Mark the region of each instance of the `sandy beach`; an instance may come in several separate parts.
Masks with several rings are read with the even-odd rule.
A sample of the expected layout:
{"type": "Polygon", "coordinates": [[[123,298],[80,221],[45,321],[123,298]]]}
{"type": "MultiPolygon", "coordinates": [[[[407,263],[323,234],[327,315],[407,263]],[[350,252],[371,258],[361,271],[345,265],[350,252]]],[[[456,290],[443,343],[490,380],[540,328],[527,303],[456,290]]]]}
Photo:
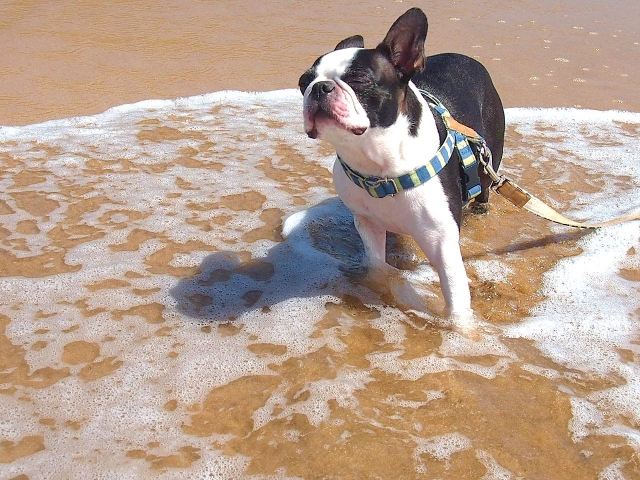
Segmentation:
{"type": "Polygon", "coordinates": [[[327,145],[307,138],[302,129],[298,76],[318,57],[348,35],[362,34],[368,47],[376,46],[394,20],[412,5],[422,6],[430,19],[427,53],[460,52],[480,60],[489,70],[506,107],[507,127],[503,171],[559,210],[576,219],[604,220],[640,207],[640,166],[636,156],[640,131],[640,3],[633,1],[552,1],[336,2],[329,4],[292,1],[255,2],[63,1],[4,2],[0,7],[0,327],[0,478],[19,480],[84,478],[335,479],[640,479],[640,235],[637,222],[592,232],[559,227],[520,210],[494,195],[488,216],[465,216],[461,245],[479,327],[476,339],[463,336],[446,325],[437,276],[409,240],[390,235],[388,261],[402,271],[384,291],[344,276],[340,267],[363,256],[349,212],[336,199],[329,172],[335,156],[327,145]]]}
{"type": "MultiPolygon", "coordinates": [[[[153,98],[173,98],[223,90],[264,91],[296,87],[298,77],[312,61],[345,37],[359,32],[370,47],[378,43],[393,20],[412,5],[406,2],[335,2],[331,7],[286,0],[260,3],[251,2],[147,1],[133,2],[8,2],[1,7],[0,40],[5,47],[0,62],[0,125],[22,125],[57,118],[98,113],[112,106],[153,98]]],[[[423,5],[430,22],[426,53],[460,52],[477,58],[487,65],[507,107],[580,107],[640,111],[639,70],[640,41],[636,27],[640,6],[632,0],[617,0],[613,3],[536,1],[480,1],[455,0],[423,5]]]]}

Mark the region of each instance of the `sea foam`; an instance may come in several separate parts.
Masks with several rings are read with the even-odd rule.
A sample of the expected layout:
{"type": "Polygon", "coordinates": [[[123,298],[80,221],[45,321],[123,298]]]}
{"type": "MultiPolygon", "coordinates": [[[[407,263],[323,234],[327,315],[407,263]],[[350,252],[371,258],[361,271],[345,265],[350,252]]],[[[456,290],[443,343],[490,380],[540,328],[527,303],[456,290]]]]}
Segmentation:
{"type": "MultiPolygon", "coordinates": [[[[15,353],[1,376],[0,439],[14,445],[33,435],[43,438],[44,449],[2,465],[1,476],[133,478],[137,473],[172,479],[176,468],[191,478],[239,478],[260,454],[248,447],[263,441],[297,444],[345,425],[340,443],[375,432],[406,443],[416,474],[428,470],[428,461],[452,463],[470,448],[490,478],[509,478],[513,469],[497,463],[498,453],[457,425],[436,434],[424,418],[400,427],[402,419],[449,403],[457,388],[445,389],[436,384],[448,376],[482,382],[519,378],[524,374],[557,383],[557,391],[567,396],[572,414],[565,433],[578,444],[590,436],[616,435],[638,452],[639,370],[638,361],[640,233],[638,221],[603,229],[576,240],[576,255],[560,259],[543,275],[539,301],[526,317],[495,325],[472,340],[438,326],[438,312],[427,307],[419,315],[393,302],[388,295],[344,276],[342,269],[362,259],[362,247],[347,209],[334,196],[329,172],[335,157],[326,146],[306,138],[301,127],[301,97],[295,89],[264,93],[223,92],[173,100],[153,100],[115,107],[99,115],[52,121],[23,127],[0,127],[0,236],[5,262],[0,268],[0,313],[6,345],[15,353]],[[227,403],[248,409],[231,425],[207,411],[224,387],[227,403]],[[76,364],[65,363],[64,348],[75,341],[100,346],[97,358],[76,364]],[[532,341],[539,354],[526,360],[514,341],[532,341]],[[390,379],[408,390],[391,393],[376,390],[390,379]],[[601,379],[607,385],[584,392],[584,382],[601,379]]],[[[600,221],[640,208],[640,166],[634,153],[640,126],[640,114],[566,109],[507,109],[507,146],[503,170],[518,181],[531,172],[540,178],[530,189],[570,215],[600,221]]],[[[482,288],[508,288],[527,271],[525,249],[543,236],[538,223],[529,220],[506,226],[516,247],[466,260],[482,288]]],[[[424,297],[436,304],[440,294],[432,271],[419,266],[405,276],[425,285],[424,297]]],[[[602,471],[603,478],[619,473],[624,461],[602,471]]],[[[564,227],[554,227],[548,235],[561,242],[564,227]]],[[[501,208],[484,223],[505,221],[501,208]]],[[[478,313],[491,324],[491,306],[478,313]]]]}

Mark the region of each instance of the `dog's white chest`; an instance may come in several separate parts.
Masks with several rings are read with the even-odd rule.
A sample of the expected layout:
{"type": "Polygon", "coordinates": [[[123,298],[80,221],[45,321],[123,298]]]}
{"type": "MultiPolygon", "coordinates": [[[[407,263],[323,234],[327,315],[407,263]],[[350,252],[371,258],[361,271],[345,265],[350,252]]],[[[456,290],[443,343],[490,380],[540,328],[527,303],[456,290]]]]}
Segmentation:
{"type": "Polygon", "coordinates": [[[457,230],[457,225],[449,207],[447,198],[438,177],[433,178],[426,183],[415,188],[401,192],[397,195],[380,198],[371,197],[366,191],[352,182],[346,175],[339,162],[335,163],[333,173],[335,187],[340,197],[347,207],[357,216],[365,217],[382,229],[396,233],[414,236],[420,232],[436,227],[441,228],[446,225],[457,230]]]}

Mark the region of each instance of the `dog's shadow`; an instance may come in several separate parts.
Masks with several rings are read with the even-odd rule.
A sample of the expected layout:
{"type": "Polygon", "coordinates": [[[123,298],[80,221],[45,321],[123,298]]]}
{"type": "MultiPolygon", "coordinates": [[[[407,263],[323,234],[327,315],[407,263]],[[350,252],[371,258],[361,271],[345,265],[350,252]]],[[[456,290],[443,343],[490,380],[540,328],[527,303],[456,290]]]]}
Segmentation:
{"type": "MultiPolygon", "coordinates": [[[[269,249],[264,256],[245,252],[221,251],[208,256],[203,261],[196,275],[181,280],[169,291],[179,312],[192,318],[207,322],[226,322],[239,319],[256,310],[267,312],[282,302],[293,301],[297,306],[285,306],[285,310],[299,313],[306,308],[298,299],[325,296],[344,299],[346,295],[358,297],[365,304],[393,304],[405,310],[429,311],[433,314],[442,309],[435,272],[415,255],[415,251],[396,236],[389,235],[387,261],[395,267],[395,272],[423,269],[421,281],[412,281],[401,273],[390,273],[383,286],[369,282],[357,270],[364,256],[363,244],[354,226],[352,214],[336,196],[308,209],[297,213],[285,220],[283,228],[284,241],[269,249]]],[[[557,234],[530,242],[517,242],[492,253],[498,254],[511,253],[585,235],[581,232],[562,235],[557,234]]],[[[482,252],[481,258],[492,252],[482,252]]]]}
{"type": "Polygon", "coordinates": [[[247,252],[222,251],[207,256],[202,262],[196,275],[181,280],[170,291],[180,313],[199,320],[213,322],[227,322],[242,318],[246,313],[261,310],[267,313],[274,306],[285,301],[327,295],[343,296],[355,287],[349,278],[342,273],[341,268],[359,263],[364,255],[362,243],[353,223],[352,215],[337,198],[331,198],[308,210],[295,214],[285,221],[283,229],[285,240],[268,250],[267,255],[253,257],[247,252]]]}

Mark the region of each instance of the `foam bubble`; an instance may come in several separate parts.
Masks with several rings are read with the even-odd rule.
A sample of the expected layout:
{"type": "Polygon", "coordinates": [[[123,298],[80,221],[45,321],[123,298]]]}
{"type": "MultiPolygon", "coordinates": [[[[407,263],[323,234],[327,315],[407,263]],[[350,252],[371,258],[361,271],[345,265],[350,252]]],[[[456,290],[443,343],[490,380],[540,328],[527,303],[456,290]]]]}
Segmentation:
{"type": "Polygon", "coordinates": [[[513,359],[518,358],[494,335],[490,335],[482,334],[479,339],[471,339],[456,332],[448,331],[442,332],[443,340],[438,352],[445,357],[466,356],[474,356],[493,355],[513,359]]]}
{"type": "Polygon", "coordinates": [[[625,261],[629,247],[640,248],[637,225],[629,223],[599,231],[581,240],[580,245],[584,251],[582,255],[561,260],[556,268],[546,274],[543,292],[548,298],[535,309],[535,315],[528,321],[509,327],[506,331],[509,336],[520,336],[536,340],[543,351],[557,362],[582,370],[586,369],[603,376],[615,371],[627,376],[626,368],[621,369],[616,348],[629,348],[636,328],[632,314],[637,308],[638,288],[637,284],[620,279],[617,275],[621,262],[625,261]]]}
{"type": "Polygon", "coordinates": [[[513,269],[509,266],[498,260],[473,260],[467,263],[467,265],[473,268],[478,276],[479,281],[483,282],[484,281],[502,282],[504,283],[508,282],[510,276],[514,274],[513,269]]]}
{"type": "Polygon", "coordinates": [[[469,438],[457,432],[453,432],[424,439],[415,439],[418,444],[414,451],[413,456],[416,461],[419,461],[419,457],[426,453],[441,461],[449,460],[452,455],[458,452],[472,448],[472,443],[469,438]]]}
{"type": "Polygon", "coordinates": [[[510,480],[513,478],[513,474],[508,470],[503,467],[496,461],[494,457],[484,450],[477,450],[476,455],[479,461],[484,465],[487,470],[486,474],[480,480],[510,480]]]}
{"type": "Polygon", "coordinates": [[[295,413],[304,415],[312,426],[318,426],[322,423],[326,423],[330,420],[331,412],[330,401],[335,401],[339,406],[354,411],[360,403],[354,395],[356,391],[365,389],[367,384],[373,381],[368,372],[349,368],[338,371],[335,380],[323,379],[308,383],[294,395],[294,402],[290,403],[285,397],[283,389],[278,389],[268,400],[264,406],[255,411],[253,416],[254,424],[254,430],[258,430],[273,420],[285,418],[295,413]],[[304,392],[309,396],[304,400],[298,399],[304,392]]]}
{"type": "Polygon", "coordinates": [[[447,371],[457,370],[470,372],[488,379],[495,378],[498,374],[506,369],[511,361],[505,358],[501,358],[492,366],[464,362],[448,357],[443,357],[433,354],[426,356],[407,360],[401,359],[402,351],[393,351],[382,353],[374,353],[367,355],[367,359],[371,362],[372,367],[377,368],[388,373],[397,375],[406,380],[417,380],[427,375],[447,371]]]}
{"type": "Polygon", "coordinates": [[[606,467],[603,471],[598,474],[598,480],[626,480],[625,476],[620,469],[625,465],[625,462],[619,460],[606,467]]]}
{"type": "Polygon", "coordinates": [[[415,409],[419,408],[426,405],[430,402],[434,400],[445,398],[443,391],[433,391],[427,391],[423,392],[425,395],[425,401],[409,400],[401,398],[400,399],[400,395],[391,395],[386,398],[383,402],[392,406],[415,409]]]}

